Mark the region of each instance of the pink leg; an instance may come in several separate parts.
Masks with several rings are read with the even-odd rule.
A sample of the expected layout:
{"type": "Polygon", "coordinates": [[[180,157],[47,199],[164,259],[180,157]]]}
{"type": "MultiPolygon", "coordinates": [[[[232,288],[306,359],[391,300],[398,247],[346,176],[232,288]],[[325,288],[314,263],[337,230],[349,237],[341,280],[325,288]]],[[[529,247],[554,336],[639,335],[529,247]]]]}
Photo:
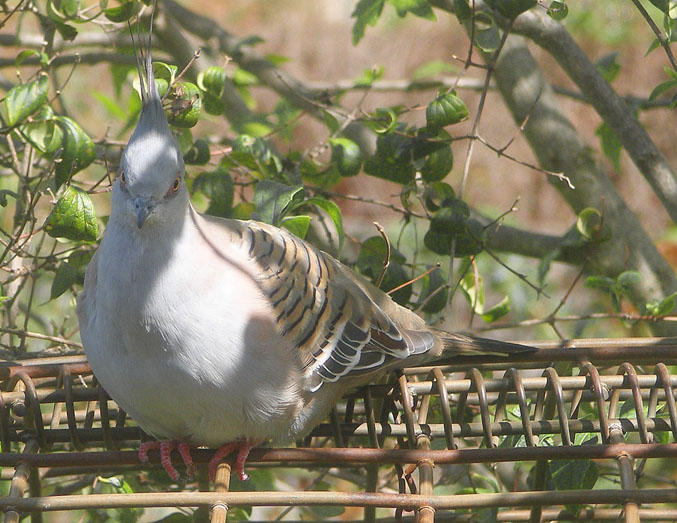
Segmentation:
{"type": "Polygon", "coordinates": [[[160,447],[160,452],[161,462],[164,468],[172,480],[177,480],[179,477],[179,473],[174,467],[171,461],[171,452],[177,447],[177,442],[173,441],[162,441],[160,447]]]}
{"type": "Polygon", "coordinates": [[[138,456],[139,460],[143,463],[149,463],[148,452],[151,450],[155,450],[160,449],[161,443],[160,441],[148,441],[141,444],[138,452],[138,456]]]}
{"type": "Polygon", "coordinates": [[[210,481],[214,481],[216,475],[216,471],[218,464],[234,450],[238,447],[238,442],[232,442],[224,445],[219,448],[209,462],[209,475],[210,481]]]}
{"type": "Polygon", "coordinates": [[[196,475],[197,471],[196,467],[193,461],[190,451],[190,446],[185,443],[179,443],[178,450],[186,467],[187,473],[189,477],[193,477],[196,475]]]}
{"type": "Polygon", "coordinates": [[[188,475],[192,477],[195,475],[196,469],[190,453],[190,445],[177,441],[151,441],[141,444],[139,451],[139,461],[146,463],[149,461],[148,456],[148,451],[159,449],[162,465],[172,480],[177,480],[179,477],[179,473],[173,465],[171,461],[171,453],[174,449],[178,449],[183,461],[186,466],[188,475]]]}
{"type": "Polygon", "coordinates": [[[258,445],[258,442],[254,442],[250,440],[246,440],[240,445],[239,449],[235,464],[239,477],[241,481],[245,481],[249,479],[249,477],[245,471],[245,466],[246,460],[251,450],[258,445]]]}
{"type": "Polygon", "coordinates": [[[251,450],[260,443],[250,440],[239,441],[228,443],[219,448],[209,462],[209,475],[211,482],[215,479],[217,467],[219,463],[236,449],[238,449],[235,465],[236,470],[241,481],[247,481],[249,478],[245,471],[245,466],[246,460],[251,450]]]}

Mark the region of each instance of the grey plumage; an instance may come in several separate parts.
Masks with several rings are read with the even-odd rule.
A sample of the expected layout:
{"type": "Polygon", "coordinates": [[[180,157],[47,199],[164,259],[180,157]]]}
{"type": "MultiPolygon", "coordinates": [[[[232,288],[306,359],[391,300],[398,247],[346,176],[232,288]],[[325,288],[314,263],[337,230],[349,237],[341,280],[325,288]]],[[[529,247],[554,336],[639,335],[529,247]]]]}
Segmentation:
{"type": "Polygon", "coordinates": [[[94,373],[110,395],[149,434],[194,445],[218,446],[233,441],[291,441],[308,433],[327,413],[347,387],[365,382],[376,372],[440,356],[445,350],[458,353],[488,349],[508,353],[528,348],[443,333],[429,328],[419,316],[393,302],[390,297],[327,254],[282,229],[252,221],[228,220],[201,215],[192,208],[184,179],[184,164],[175,138],[170,131],[153,76],[149,49],[138,63],[144,110],[122,158],[120,175],[113,185],[111,214],[102,243],[89,266],[77,309],[83,343],[94,373]]]}

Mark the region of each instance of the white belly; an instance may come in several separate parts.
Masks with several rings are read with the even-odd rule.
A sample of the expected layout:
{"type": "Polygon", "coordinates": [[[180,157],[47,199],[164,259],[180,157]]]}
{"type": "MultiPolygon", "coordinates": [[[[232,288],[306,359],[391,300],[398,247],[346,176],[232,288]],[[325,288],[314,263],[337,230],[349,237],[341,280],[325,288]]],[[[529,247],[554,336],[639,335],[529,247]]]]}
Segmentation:
{"type": "Polygon", "coordinates": [[[173,271],[164,270],[162,260],[144,260],[148,264],[156,263],[155,272],[143,274],[144,268],[126,274],[119,265],[123,260],[111,261],[112,256],[98,256],[107,261],[99,264],[96,300],[86,306],[96,311],[80,329],[85,349],[95,375],[112,398],[146,431],[159,438],[178,439],[198,445],[216,446],[239,438],[266,439],[284,439],[308,397],[298,389],[303,385],[296,353],[277,334],[265,301],[253,279],[238,273],[242,270],[226,262],[207,271],[200,267],[200,252],[193,252],[184,263],[172,263],[173,271]],[[131,281],[120,282],[121,274],[131,281]],[[171,294],[162,290],[172,288],[171,294]]]}

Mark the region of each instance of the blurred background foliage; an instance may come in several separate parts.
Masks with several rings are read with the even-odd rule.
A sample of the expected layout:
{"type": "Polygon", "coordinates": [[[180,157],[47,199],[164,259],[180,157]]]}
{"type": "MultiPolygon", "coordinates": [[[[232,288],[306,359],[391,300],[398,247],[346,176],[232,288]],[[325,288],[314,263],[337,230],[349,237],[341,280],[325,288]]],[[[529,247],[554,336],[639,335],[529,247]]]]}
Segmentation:
{"type": "MultiPolygon", "coordinates": [[[[178,2],[159,0],[153,39],[155,66],[169,118],[180,140],[195,207],[218,216],[268,221],[316,243],[392,293],[393,298],[446,329],[489,332],[489,336],[522,339],[674,334],[677,193],[675,189],[677,70],[673,53],[677,7],[674,1],[388,0],[247,0],[178,2]]],[[[110,188],[122,150],[141,110],[130,34],[147,33],[150,6],[136,1],[44,0],[0,0],[0,294],[3,308],[0,353],[5,359],[80,352],[74,306],[87,263],[105,229],[110,188]]],[[[123,489],[127,483],[99,482],[98,489],[123,489]]]]}

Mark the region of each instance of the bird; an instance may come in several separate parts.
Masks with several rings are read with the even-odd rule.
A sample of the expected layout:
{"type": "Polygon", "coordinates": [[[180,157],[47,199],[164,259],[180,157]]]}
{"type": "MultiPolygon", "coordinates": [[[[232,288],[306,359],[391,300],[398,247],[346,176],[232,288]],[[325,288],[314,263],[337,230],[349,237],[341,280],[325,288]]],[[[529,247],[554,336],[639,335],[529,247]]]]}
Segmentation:
{"type": "Polygon", "coordinates": [[[191,206],[182,155],[169,125],[153,73],[150,39],[145,53],[139,45],[137,64],[142,102],[140,118],[121,157],[119,172],[112,186],[110,215],[102,240],[90,262],[76,308],[84,350],[96,378],[113,400],[147,433],[159,440],[141,444],[138,458],[147,462],[149,449],[159,448],[162,464],[172,480],[180,477],[170,458],[173,451],[179,451],[190,476],[196,471],[189,450],[198,446],[218,448],[208,467],[212,478],[221,459],[236,451],[235,467],[240,479],[246,480],[245,462],[251,449],[265,442],[280,444],[301,439],[320,423],[348,388],[364,384],[380,373],[450,355],[489,352],[509,355],[532,349],[526,346],[444,332],[427,325],[421,317],[403,306],[338,260],[287,231],[265,223],[213,217],[199,213],[191,206]]]}

